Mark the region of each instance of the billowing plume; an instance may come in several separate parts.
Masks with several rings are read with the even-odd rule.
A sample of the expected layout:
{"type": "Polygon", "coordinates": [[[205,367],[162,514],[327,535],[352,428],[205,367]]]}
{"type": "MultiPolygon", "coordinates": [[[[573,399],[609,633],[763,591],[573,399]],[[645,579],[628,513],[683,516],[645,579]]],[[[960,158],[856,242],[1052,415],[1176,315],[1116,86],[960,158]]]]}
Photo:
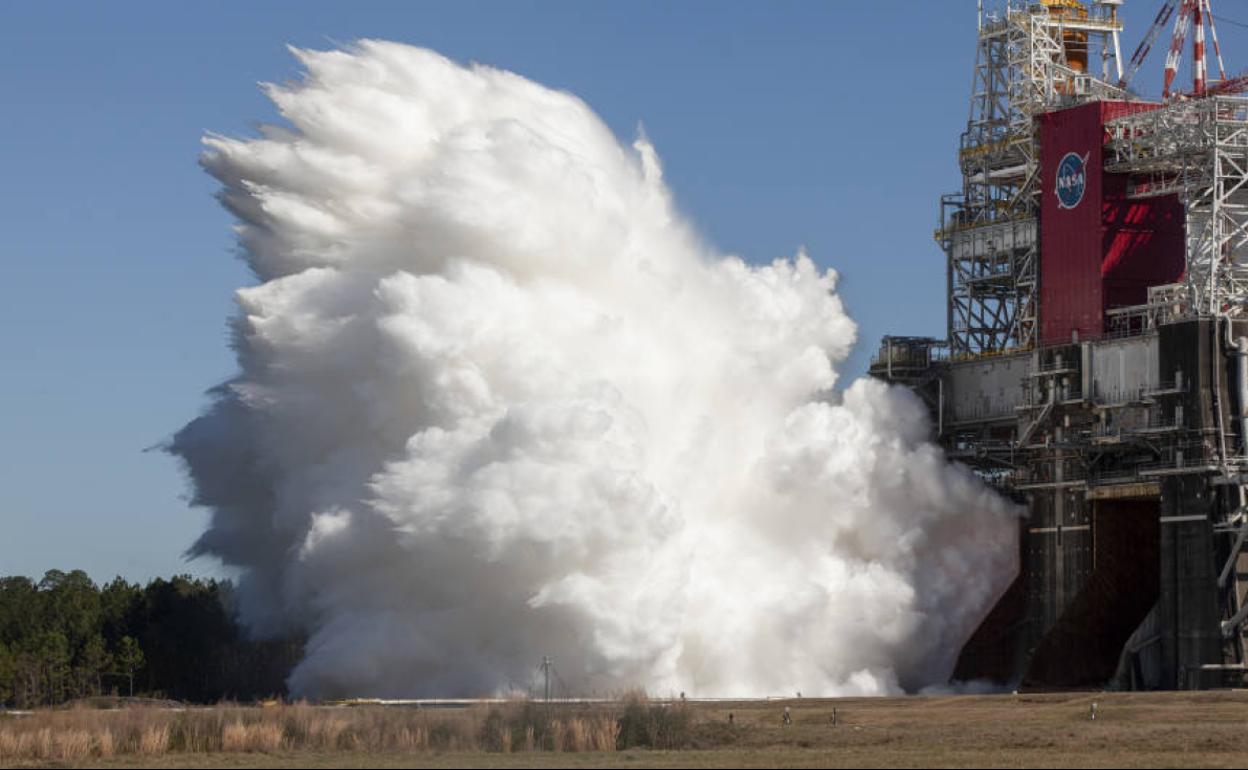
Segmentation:
{"type": "Polygon", "coordinates": [[[247,141],[210,135],[202,164],[224,185],[220,198],[237,219],[241,252],[259,284],[239,290],[232,330],[241,373],[215,391],[210,411],[177,433],[170,450],[183,459],[212,522],[192,550],[239,570],[242,620],[257,634],[307,633],[307,655],[291,676],[292,690],[305,695],[482,695],[528,686],[543,655],[551,655],[565,687],[581,694],[633,687],[707,695],[883,693],[945,681],[959,646],[1016,569],[1013,510],[925,440],[930,428],[922,405],[908,392],[863,379],[835,394],[835,365],[846,358],[856,331],[834,291],[836,278],[802,254],[761,267],[709,252],[675,211],[655,151],[643,137],[626,148],[580,100],[488,66],[460,66],[430,51],[366,40],[346,51],[294,51],[307,71],[301,82],[265,88],[287,122],[247,141]]]}

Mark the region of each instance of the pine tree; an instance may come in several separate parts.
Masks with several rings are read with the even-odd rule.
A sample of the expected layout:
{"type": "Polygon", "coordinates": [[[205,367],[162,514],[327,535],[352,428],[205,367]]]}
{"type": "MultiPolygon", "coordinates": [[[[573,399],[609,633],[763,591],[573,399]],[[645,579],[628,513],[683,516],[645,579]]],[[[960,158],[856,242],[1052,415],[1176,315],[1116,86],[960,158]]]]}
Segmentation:
{"type": "Polygon", "coordinates": [[[144,665],[144,653],[134,638],[128,635],[122,637],[116,659],[120,671],[129,678],[129,695],[134,696],[134,673],[144,665]]]}
{"type": "Polygon", "coordinates": [[[90,638],[83,648],[80,658],[80,664],[79,669],[82,677],[89,685],[91,694],[99,695],[102,690],[102,675],[111,668],[112,657],[108,652],[103,637],[97,634],[90,638]]]}
{"type": "Polygon", "coordinates": [[[0,641],[0,706],[7,704],[14,693],[14,678],[16,671],[15,659],[4,643],[0,641]]]}

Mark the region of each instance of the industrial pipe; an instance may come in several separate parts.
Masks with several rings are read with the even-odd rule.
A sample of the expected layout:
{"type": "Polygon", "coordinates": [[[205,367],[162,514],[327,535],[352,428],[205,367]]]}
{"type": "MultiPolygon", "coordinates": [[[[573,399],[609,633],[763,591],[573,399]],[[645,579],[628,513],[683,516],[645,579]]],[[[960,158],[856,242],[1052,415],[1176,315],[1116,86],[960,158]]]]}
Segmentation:
{"type": "Polygon", "coordinates": [[[1235,354],[1237,358],[1237,390],[1238,396],[1237,403],[1238,421],[1240,430],[1241,454],[1248,455],[1248,337],[1240,336],[1235,339],[1235,354]]]}

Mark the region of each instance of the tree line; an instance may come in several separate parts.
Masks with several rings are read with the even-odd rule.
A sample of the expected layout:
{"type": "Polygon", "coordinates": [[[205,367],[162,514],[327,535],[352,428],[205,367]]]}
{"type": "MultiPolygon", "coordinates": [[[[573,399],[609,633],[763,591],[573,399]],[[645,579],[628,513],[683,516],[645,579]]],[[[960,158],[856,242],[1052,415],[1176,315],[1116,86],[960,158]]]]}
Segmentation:
{"type": "Polygon", "coordinates": [[[243,700],[285,695],[285,678],[303,653],[301,639],[251,641],[233,618],[233,585],[227,581],[180,576],[154,579],[144,587],[119,578],[98,587],[85,572],[51,570],[38,582],[23,576],[0,577],[0,704],[21,708],[51,705],[98,695],[140,695],[196,702],[213,702],[226,699],[243,700]]]}

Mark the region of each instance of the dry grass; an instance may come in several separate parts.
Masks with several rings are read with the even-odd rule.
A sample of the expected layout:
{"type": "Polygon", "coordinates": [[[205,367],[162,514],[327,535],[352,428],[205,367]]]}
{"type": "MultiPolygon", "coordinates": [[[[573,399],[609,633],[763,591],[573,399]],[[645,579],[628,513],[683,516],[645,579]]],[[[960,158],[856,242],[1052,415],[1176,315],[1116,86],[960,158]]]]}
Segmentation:
{"type": "Polygon", "coordinates": [[[574,752],[614,751],[619,733],[617,708],[571,706],[551,707],[519,702],[507,705],[456,710],[368,707],[317,707],[302,703],[265,708],[241,707],[231,704],[182,710],[151,708],[104,710],[75,709],[40,711],[29,717],[0,720],[0,765],[53,761],[72,763],[117,757],[229,753],[272,754],[285,751],[364,752],[485,751],[503,753],[527,751],[574,752]]]}
{"type": "Polygon", "coordinates": [[[46,711],[21,719],[0,719],[0,765],[99,764],[108,766],[315,767],[484,766],[613,767],[625,765],[700,767],[731,766],[865,767],[1028,766],[1061,767],[1247,766],[1248,692],[1006,695],[681,704],[663,704],[636,699],[608,706],[546,707],[532,702],[454,710],[373,707],[325,708],[299,704],[262,709],[226,705],[182,711],[136,708],[111,711],[46,711]],[[785,705],[792,709],[793,725],[783,726],[780,718],[785,705]],[[1097,720],[1089,720],[1091,702],[1098,702],[1097,720]]]}
{"type": "Polygon", "coordinates": [[[52,737],[53,756],[57,759],[68,762],[77,762],[91,755],[95,741],[91,732],[83,729],[71,728],[54,733],[52,737]]]}
{"type": "Polygon", "coordinates": [[[94,755],[101,758],[108,758],[113,756],[116,750],[114,735],[109,728],[103,726],[95,735],[94,755]]]}
{"type": "Polygon", "coordinates": [[[160,754],[168,751],[170,740],[170,727],[166,724],[147,725],[138,731],[135,752],[142,755],[160,754]]]}

